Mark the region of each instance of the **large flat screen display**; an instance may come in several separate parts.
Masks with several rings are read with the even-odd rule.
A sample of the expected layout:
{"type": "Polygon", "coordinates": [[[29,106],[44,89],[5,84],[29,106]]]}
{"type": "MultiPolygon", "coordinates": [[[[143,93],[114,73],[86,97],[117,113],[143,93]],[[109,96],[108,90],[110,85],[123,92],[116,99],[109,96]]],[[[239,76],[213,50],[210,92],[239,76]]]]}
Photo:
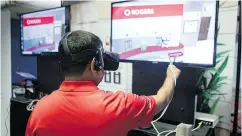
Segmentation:
{"type": "Polygon", "coordinates": [[[214,1],[193,1],[158,1],[142,2],[138,1],[126,2],[116,2],[112,3],[112,18],[111,23],[112,27],[111,32],[111,50],[120,54],[121,61],[140,61],[163,62],[169,62],[169,57],[178,64],[184,64],[202,66],[213,66],[215,61],[216,46],[218,2],[214,1]]]}
{"type": "Polygon", "coordinates": [[[68,14],[69,16],[69,8],[67,7],[61,7],[59,8],[52,9],[30,13],[29,13],[21,15],[21,44],[22,54],[25,55],[42,54],[49,53],[58,52],[58,45],[63,35],[67,30],[68,32],[69,22],[68,14]]]}

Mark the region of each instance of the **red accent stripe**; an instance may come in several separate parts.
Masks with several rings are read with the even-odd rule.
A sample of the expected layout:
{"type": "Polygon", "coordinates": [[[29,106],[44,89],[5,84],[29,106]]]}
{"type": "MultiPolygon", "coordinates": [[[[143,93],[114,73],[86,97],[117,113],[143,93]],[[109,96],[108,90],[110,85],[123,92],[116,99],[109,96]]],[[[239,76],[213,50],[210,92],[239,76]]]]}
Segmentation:
{"type": "Polygon", "coordinates": [[[176,57],[183,56],[183,53],[181,52],[176,52],[172,53],[167,54],[171,57],[176,57]]]}
{"type": "Polygon", "coordinates": [[[142,51],[141,48],[134,49],[123,53],[121,54],[120,55],[120,59],[126,59],[133,56],[144,53],[154,52],[163,51],[176,50],[180,49],[184,47],[184,45],[180,43],[180,45],[176,47],[169,47],[153,46],[148,46],[145,51],[142,51]]]}
{"type": "Polygon", "coordinates": [[[136,6],[116,7],[112,7],[112,18],[113,20],[120,19],[140,18],[155,17],[173,16],[182,16],[183,14],[183,5],[181,4],[174,4],[172,5],[156,5],[136,6]],[[139,11],[143,10],[143,13],[139,12],[139,11]],[[139,14],[140,13],[142,14],[139,14]]]}
{"type": "Polygon", "coordinates": [[[22,22],[24,27],[33,26],[40,25],[49,24],[53,24],[54,22],[54,17],[52,16],[48,17],[41,17],[27,18],[23,18],[22,22]]]}
{"type": "Polygon", "coordinates": [[[51,46],[56,43],[51,43],[53,44],[45,44],[38,46],[39,47],[34,46],[26,50],[27,51],[32,51],[37,49],[40,48],[51,46]]]}

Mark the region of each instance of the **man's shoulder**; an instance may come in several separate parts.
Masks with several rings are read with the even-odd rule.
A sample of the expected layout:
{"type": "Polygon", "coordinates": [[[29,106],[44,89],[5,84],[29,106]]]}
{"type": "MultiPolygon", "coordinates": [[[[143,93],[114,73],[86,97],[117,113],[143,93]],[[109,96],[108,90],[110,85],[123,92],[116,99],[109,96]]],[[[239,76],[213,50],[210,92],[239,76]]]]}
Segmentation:
{"type": "Polygon", "coordinates": [[[52,105],[55,105],[55,102],[58,98],[59,100],[58,92],[53,92],[52,94],[45,96],[38,101],[34,109],[35,110],[37,110],[39,114],[41,112],[48,111],[49,109],[53,109],[55,107],[52,105]]]}
{"type": "Polygon", "coordinates": [[[103,98],[103,104],[107,104],[114,103],[116,104],[124,102],[128,100],[133,99],[133,97],[138,96],[132,93],[128,93],[123,91],[114,91],[116,92],[109,91],[111,92],[106,92],[103,98]]]}

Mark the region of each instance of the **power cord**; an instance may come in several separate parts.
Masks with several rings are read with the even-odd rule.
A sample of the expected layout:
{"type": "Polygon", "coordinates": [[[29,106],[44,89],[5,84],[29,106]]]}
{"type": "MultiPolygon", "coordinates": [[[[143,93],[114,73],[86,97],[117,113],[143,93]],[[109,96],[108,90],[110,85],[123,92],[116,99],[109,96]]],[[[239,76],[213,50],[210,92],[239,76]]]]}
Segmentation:
{"type": "Polygon", "coordinates": [[[32,100],[27,107],[26,106],[27,111],[33,111],[33,110],[35,106],[35,104],[33,103],[40,101],[38,100],[32,100]]]}
{"type": "Polygon", "coordinates": [[[168,136],[173,133],[176,133],[176,130],[172,131],[166,134],[165,136],[168,136]]]}
{"type": "Polygon", "coordinates": [[[7,132],[6,132],[5,136],[8,136],[9,130],[8,129],[7,122],[10,112],[9,114],[8,108],[10,107],[10,103],[9,105],[6,109],[7,113],[7,116],[5,120],[5,127],[7,132]]]}
{"type": "MultiPolygon", "coordinates": [[[[154,123],[161,119],[167,110],[173,98],[173,95],[172,97],[168,104],[162,112],[160,116],[156,119],[151,122],[151,123],[153,127],[157,133],[157,136],[159,136],[163,133],[165,133],[165,131],[161,132],[159,132],[154,123]]],[[[174,82],[175,87],[176,85],[176,77],[173,69],[174,67],[172,62],[169,56],[170,63],[168,67],[171,71],[173,76],[174,82]]],[[[170,134],[175,132],[175,130],[171,131],[166,136],[170,135],[170,134]]]]}
{"type": "Polygon", "coordinates": [[[166,133],[170,133],[171,131],[175,131],[173,130],[165,130],[167,131],[163,131],[158,134],[160,135],[166,133]]]}
{"type": "Polygon", "coordinates": [[[168,133],[164,136],[169,136],[171,134],[176,132],[176,130],[167,130],[162,132],[161,132],[156,136],[161,136],[161,134],[168,133]]]}
{"type": "Polygon", "coordinates": [[[202,120],[197,127],[192,130],[192,132],[197,130],[200,129],[203,123],[202,120]]]}

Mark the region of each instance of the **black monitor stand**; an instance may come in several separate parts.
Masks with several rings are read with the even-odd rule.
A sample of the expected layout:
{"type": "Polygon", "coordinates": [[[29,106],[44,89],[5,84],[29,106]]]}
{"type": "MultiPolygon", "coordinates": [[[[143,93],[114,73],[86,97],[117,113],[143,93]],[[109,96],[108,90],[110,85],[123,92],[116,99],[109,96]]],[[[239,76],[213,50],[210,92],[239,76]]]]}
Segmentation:
{"type": "Polygon", "coordinates": [[[45,93],[49,94],[54,91],[58,89],[59,87],[59,86],[64,79],[62,72],[60,67],[58,58],[55,56],[38,56],[37,59],[37,70],[38,78],[40,85],[40,91],[45,93]]]}

